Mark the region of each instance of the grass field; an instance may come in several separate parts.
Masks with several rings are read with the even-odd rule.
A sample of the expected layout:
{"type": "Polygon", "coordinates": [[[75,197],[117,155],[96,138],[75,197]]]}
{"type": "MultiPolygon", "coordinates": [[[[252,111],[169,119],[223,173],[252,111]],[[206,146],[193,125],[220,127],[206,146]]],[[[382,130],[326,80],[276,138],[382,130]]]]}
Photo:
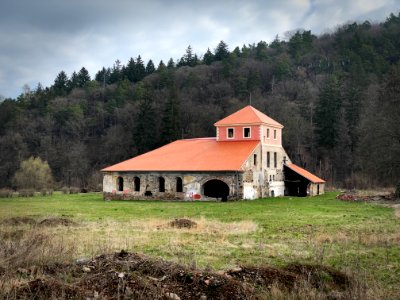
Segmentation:
{"type": "MultiPolygon", "coordinates": [[[[400,219],[395,216],[393,209],[376,204],[343,202],[335,199],[335,192],[312,198],[271,198],[252,201],[226,202],[169,202],[147,201],[122,201],[104,202],[101,194],[87,194],[67,195],[57,194],[45,197],[0,199],[0,223],[9,218],[26,216],[39,220],[51,217],[62,217],[71,219],[77,223],[73,226],[45,227],[44,231],[53,238],[52,247],[69,247],[70,258],[89,257],[102,253],[116,251],[123,249],[172,260],[180,263],[202,267],[209,267],[216,270],[229,268],[242,264],[266,264],[280,266],[293,262],[324,264],[360,277],[369,288],[374,290],[376,296],[394,298],[400,294],[400,219]],[[197,228],[187,229],[171,228],[168,223],[176,218],[188,218],[198,223],[197,228]]],[[[10,236],[12,231],[20,230],[31,231],[31,225],[6,225],[2,224],[0,230],[3,235],[10,236]]]]}

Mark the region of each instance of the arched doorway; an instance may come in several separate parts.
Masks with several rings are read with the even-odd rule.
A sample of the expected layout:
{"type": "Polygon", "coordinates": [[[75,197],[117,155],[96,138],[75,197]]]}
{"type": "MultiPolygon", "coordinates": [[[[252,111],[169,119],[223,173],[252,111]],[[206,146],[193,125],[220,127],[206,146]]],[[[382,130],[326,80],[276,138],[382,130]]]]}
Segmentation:
{"type": "Polygon", "coordinates": [[[229,193],[229,186],[224,182],[220,180],[214,179],[207,181],[203,186],[203,194],[208,197],[220,199],[223,201],[226,201],[228,197],[229,193]]]}

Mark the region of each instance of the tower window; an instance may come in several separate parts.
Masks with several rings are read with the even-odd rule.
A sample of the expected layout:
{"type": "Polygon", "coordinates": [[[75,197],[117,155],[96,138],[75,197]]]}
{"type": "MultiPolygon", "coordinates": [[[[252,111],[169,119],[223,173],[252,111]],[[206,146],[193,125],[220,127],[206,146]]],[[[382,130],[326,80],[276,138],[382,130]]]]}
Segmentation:
{"type": "Polygon", "coordinates": [[[271,167],[270,166],[270,152],[267,152],[267,168],[271,167]]]}
{"type": "Polygon", "coordinates": [[[230,138],[234,138],[234,128],[228,128],[227,131],[227,137],[230,138]]]}
{"type": "Polygon", "coordinates": [[[277,132],[278,131],[274,130],[274,139],[277,139],[277,132]]]}
{"type": "Polygon", "coordinates": [[[277,168],[277,152],[274,152],[274,168],[277,168]]]}
{"type": "Polygon", "coordinates": [[[249,127],[245,127],[244,129],[243,127],[243,137],[246,138],[250,138],[251,136],[251,131],[249,127]]]}
{"type": "Polygon", "coordinates": [[[257,154],[254,154],[253,158],[254,162],[254,165],[257,165],[257,154]]]}
{"type": "Polygon", "coordinates": [[[267,128],[267,137],[269,140],[270,136],[270,130],[271,129],[267,128]]]}

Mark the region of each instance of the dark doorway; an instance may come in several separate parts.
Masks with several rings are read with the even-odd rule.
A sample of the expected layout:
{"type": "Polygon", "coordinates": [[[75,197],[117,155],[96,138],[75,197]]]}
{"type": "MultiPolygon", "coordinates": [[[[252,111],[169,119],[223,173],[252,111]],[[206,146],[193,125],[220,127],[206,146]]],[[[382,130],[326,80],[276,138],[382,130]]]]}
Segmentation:
{"type": "Polygon", "coordinates": [[[117,180],[118,191],[123,191],[124,187],[124,181],[122,177],[118,177],[117,180]]]}
{"type": "Polygon", "coordinates": [[[183,186],[182,179],[179,177],[177,177],[176,180],[176,192],[183,192],[183,186]]]}
{"type": "Polygon", "coordinates": [[[140,179],[139,177],[135,177],[134,180],[134,187],[135,191],[140,191],[140,179]]]}
{"type": "Polygon", "coordinates": [[[288,167],[284,165],[285,187],[288,196],[296,196],[303,197],[307,196],[307,189],[310,182],[310,181],[305,178],[292,170],[288,167]]]}
{"type": "Polygon", "coordinates": [[[165,179],[163,177],[159,177],[159,192],[165,192],[165,179]]]}
{"type": "Polygon", "coordinates": [[[229,186],[224,182],[220,180],[215,179],[207,181],[203,186],[205,196],[220,199],[223,201],[226,201],[228,197],[229,193],[229,186]]]}

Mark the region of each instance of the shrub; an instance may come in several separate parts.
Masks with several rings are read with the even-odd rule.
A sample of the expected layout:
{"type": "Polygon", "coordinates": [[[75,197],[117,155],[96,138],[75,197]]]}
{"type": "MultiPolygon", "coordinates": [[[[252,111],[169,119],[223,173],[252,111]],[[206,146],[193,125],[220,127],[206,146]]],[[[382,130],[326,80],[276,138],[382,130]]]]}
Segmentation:
{"type": "Polygon", "coordinates": [[[400,182],[399,182],[396,187],[395,193],[395,197],[396,199],[400,199],[400,182]]]}
{"type": "Polygon", "coordinates": [[[69,194],[70,192],[69,188],[64,186],[64,187],[61,188],[61,192],[64,194],[69,194]]]}
{"type": "Polygon", "coordinates": [[[13,190],[5,188],[4,189],[0,189],[0,198],[11,198],[13,195],[13,190]]]}
{"type": "Polygon", "coordinates": [[[80,188],[76,187],[70,187],[69,192],[70,190],[70,194],[78,194],[80,192],[80,188]]]}
{"type": "Polygon", "coordinates": [[[15,173],[14,180],[15,185],[20,189],[36,189],[38,190],[52,186],[53,180],[50,168],[46,161],[42,161],[40,157],[35,158],[31,156],[30,158],[21,162],[20,169],[15,173]]]}
{"type": "Polygon", "coordinates": [[[42,189],[41,191],[41,195],[44,196],[50,195],[49,196],[53,194],[53,190],[51,189],[42,189]]]}
{"type": "Polygon", "coordinates": [[[31,189],[22,189],[20,190],[19,191],[19,197],[31,197],[35,196],[35,190],[31,189]]]}

